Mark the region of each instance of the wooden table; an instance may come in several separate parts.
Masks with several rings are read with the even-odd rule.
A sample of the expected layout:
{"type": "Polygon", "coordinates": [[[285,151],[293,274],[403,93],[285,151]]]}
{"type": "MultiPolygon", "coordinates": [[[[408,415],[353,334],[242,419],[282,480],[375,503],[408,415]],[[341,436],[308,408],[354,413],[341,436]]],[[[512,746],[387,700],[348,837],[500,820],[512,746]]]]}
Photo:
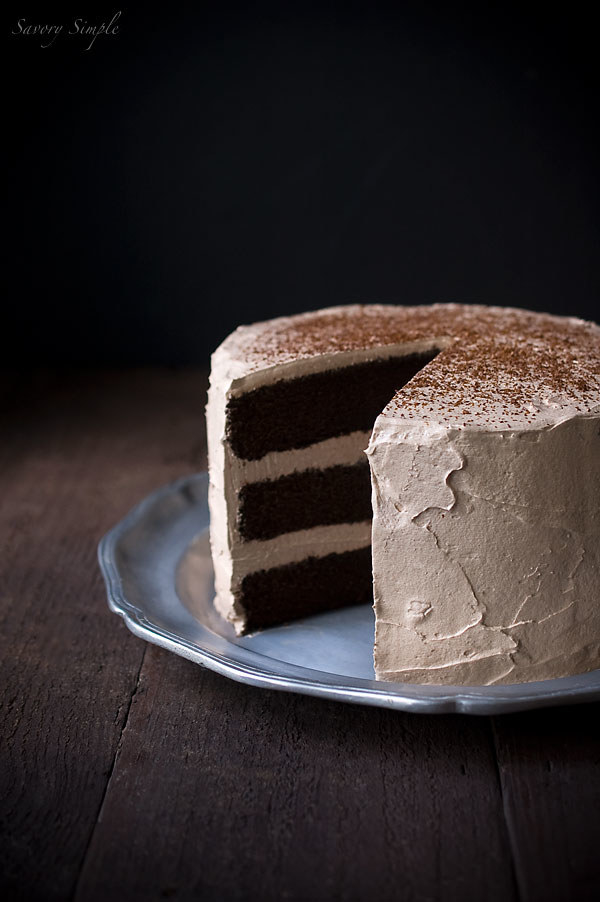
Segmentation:
{"type": "Polygon", "coordinates": [[[149,370],[114,373],[93,371],[5,377],[0,476],[2,496],[2,835],[0,843],[2,899],[65,900],[314,900],[578,900],[595,899],[600,873],[598,704],[492,718],[411,715],[250,688],[225,679],[133,637],[108,609],[96,558],[97,541],[135,502],[163,483],[206,466],[203,415],[205,376],[193,371],[149,370]]]}

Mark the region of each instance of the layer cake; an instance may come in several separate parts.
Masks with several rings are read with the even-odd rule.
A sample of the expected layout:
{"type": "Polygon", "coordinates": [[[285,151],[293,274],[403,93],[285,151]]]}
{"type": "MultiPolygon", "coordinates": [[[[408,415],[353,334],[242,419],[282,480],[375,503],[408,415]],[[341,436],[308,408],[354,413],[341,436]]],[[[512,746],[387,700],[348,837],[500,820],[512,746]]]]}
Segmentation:
{"type": "Polygon", "coordinates": [[[488,684],[549,678],[592,669],[600,665],[600,328],[582,321],[505,308],[442,304],[424,307],[351,305],[240,327],[213,354],[207,415],[210,477],[211,543],[215,572],[217,609],[242,633],[344,605],[374,602],[376,618],[375,669],[378,679],[432,683],[488,684]]]}

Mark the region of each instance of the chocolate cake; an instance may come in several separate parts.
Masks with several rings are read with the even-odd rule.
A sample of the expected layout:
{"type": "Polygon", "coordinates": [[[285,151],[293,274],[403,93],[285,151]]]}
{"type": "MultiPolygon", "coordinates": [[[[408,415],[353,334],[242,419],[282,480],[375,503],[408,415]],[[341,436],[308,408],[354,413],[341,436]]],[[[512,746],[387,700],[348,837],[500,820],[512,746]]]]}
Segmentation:
{"type": "Polygon", "coordinates": [[[378,679],[435,683],[487,684],[549,678],[592,669],[600,665],[600,328],[582,321],[511,309],[449,304],[424,307],[352,305],[240,327],[213,354],[208,409],[211,533],[218,610],[242,633],[344,605],[376,602],[375,668],[378,679]]]}

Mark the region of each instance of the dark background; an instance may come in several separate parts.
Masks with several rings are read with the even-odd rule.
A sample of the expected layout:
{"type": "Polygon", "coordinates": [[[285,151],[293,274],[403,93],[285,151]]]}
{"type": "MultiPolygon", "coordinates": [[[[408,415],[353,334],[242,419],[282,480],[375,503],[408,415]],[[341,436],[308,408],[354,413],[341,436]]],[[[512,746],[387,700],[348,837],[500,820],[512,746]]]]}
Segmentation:
{"type": "Polygon", "coordinates": [[[447,300],[509,304],[597,319],[599,292],[597,160],[598,155],[596,51],[589,6],[569,3],[559,15],[542,6],[397,3],[239,5],[123,7],[118,37],[98,39],[88,52],[82,40],[64,36],[44,50],[38,38],[11,35],[19,18],[34,22],[106,21],[121,7],[107,3],[96,8],[83,3],[71,6],[10,4],[7,12],[9,127],[9,247],[4,360],[26,363],[206,363],[209,352],[236,324],[338,303],[365,301],[416,303],[447,300]]]}

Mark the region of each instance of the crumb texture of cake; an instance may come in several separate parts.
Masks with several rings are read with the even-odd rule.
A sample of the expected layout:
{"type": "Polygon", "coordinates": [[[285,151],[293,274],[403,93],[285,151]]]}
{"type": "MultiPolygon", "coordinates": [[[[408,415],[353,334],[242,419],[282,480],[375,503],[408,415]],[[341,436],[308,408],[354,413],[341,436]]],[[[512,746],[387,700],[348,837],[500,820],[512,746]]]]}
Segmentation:
{"type": "Polygon", "coordinates": [[[452,304],[417,307],[354,304],[238,328],[213,354],[207,413],[210,485],[211,536],[218,609],[241,633],[343,605],[374,601],[376,619],[375,668],[377,679],[440,684],[494,684],[554,678],[600,667],[600,329],[592,323],[515,309],[452,304]]]}

